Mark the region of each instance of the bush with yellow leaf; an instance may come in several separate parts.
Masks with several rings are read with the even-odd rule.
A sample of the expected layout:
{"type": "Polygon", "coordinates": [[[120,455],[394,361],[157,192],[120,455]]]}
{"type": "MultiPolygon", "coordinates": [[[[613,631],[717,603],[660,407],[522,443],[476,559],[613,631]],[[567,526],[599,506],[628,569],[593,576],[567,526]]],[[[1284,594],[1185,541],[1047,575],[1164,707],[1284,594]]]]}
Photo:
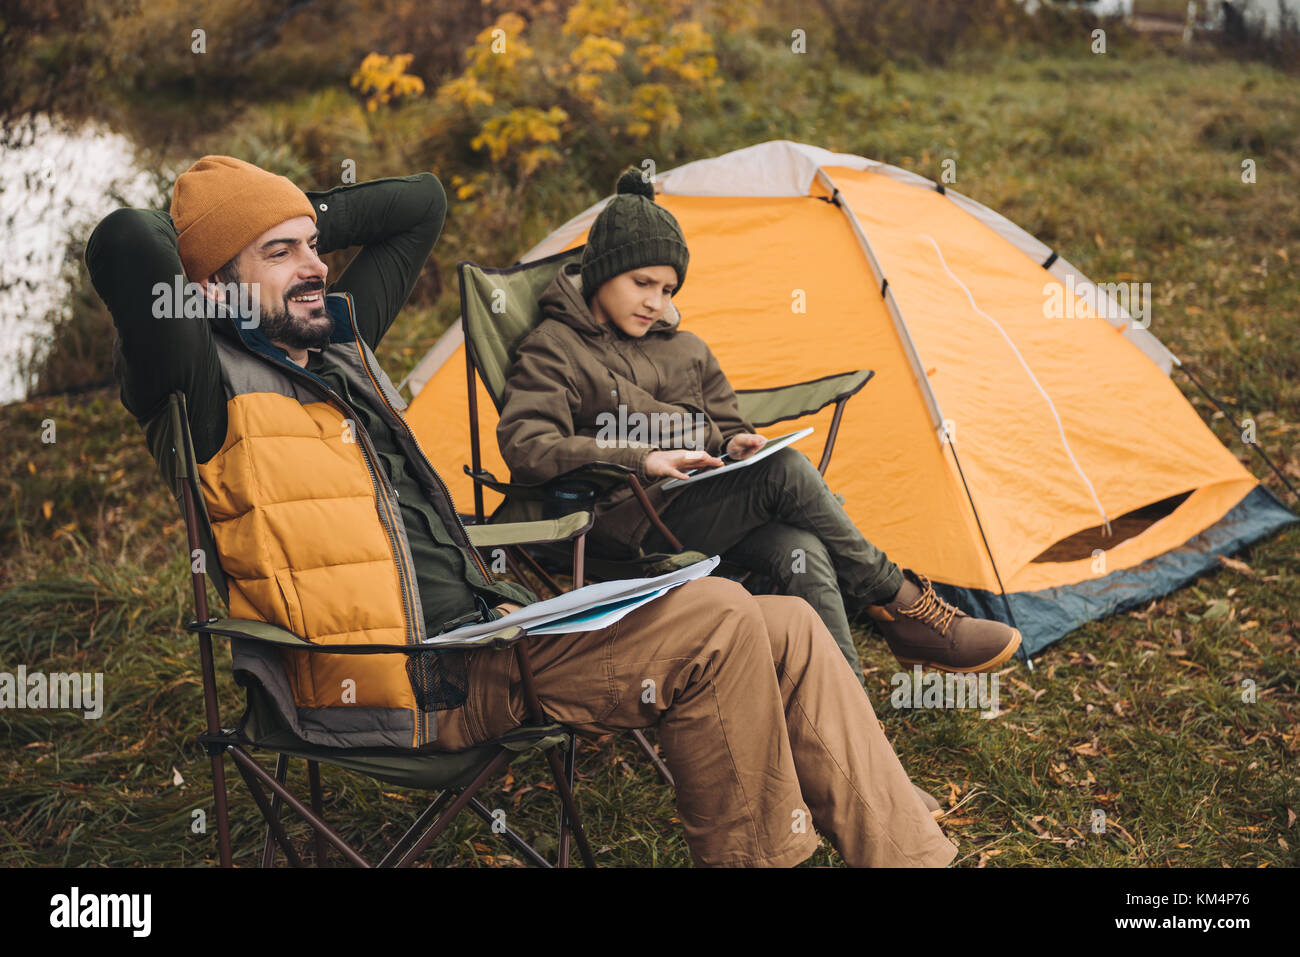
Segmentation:
{"type": "Polygon", "coordinates": [[[421,78],[406,72],[412,60],[412,54],[388,56],[372,52],[363,61],[351,79],[351,86],[367,97],[366,109],[373,112],[380,106],[402,97],[418,95],[424,92],[424,84],[421,78]]]}
{"type": "Polygon", "coordinates": [[[560,18],[537,15],[529,22],[514,12],[504,14],[479,34],[465,56],[463,72],[439,86],[436,102],[459,111],[470,131],[470,147],[485,156],[489,167],[519,183],[529,180],[541,168],[565,158],[560,143],[596,165],[639,151],[642,155],[662,153],[692,97],[708,97],[721,84],[711,31],[701,20],[685,19],[693,10],[716,29],[734,29],[748,23],[749,11],[734,0],[692,3],[687,0],[576,0],[560,18]]]}

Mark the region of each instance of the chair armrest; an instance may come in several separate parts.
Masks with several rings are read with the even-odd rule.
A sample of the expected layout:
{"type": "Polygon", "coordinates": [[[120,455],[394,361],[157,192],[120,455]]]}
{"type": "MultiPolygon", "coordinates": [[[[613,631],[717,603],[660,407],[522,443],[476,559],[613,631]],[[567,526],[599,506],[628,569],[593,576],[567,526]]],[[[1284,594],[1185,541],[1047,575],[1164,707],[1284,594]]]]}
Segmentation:
{"type": "Polygon", "coordinates": [[[577,511],[553,520],[495,524],[467,525],[466,530],[472,545],[479,548],[549,543],[569,541],[589,531],[594,521],[593,513],[585,511],[577,511]]]}
{"type": "Polygon", "coordinates": [[[506,648],[527,634],[518,626],[508,626],[501,631],[464,641],[446,641],[433,644],[396,645],[392,644],[324,644],[312,642],[274,624],[256,620],[222,618],[205,622],[191,621],[186,628],[191,632],[217,637],[236,638],[272,644],[278,647],[322,654],[347,654],[352,655],[400,653],[415,654],[486,647],[506,648]]]}
{"type": "Polygon", "coordinates": [[[861,390],[874,374],[874,370],[857,370],[796,384],[765,389],[737,390],[736,394],[741,414],[757,428],[815,413],[830,404],[846,399],[861,390]]]}
{"type": "Polygon", "coordinates": [[[554,483],[577,480],[593,481],[612,487],[625,481],[627,475],[635,475],[635,471],[625,466],[609,463],[595,463],[577,467],[544,482],[536,483],[519,483],[501,482],[490,472],[483,468],[476,472],[467,465],[463,466],[464,472],[476,483],[505,495],[516,496],[526,499],[539,500],[546,498],[547,487],[554,483]]]}
{"type": "Polygon", "coordinates": [[[239,638],[273,644],[285,648],[300,648],[304,650],[317,650],[325,646],[315,644],[290,631],[268,622],[229,618],[215,618],[203,623],[193,619],[187,626],[187,630],[193,633],[222,637],[239,638]]]}

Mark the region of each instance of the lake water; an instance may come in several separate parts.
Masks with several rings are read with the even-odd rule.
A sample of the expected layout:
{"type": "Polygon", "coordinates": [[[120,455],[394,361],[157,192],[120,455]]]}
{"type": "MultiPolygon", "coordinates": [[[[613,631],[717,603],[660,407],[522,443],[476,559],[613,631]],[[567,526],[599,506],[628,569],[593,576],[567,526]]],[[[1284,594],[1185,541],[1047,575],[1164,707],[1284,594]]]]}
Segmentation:
{"type": "Polygon", "coordinates": [[[92,124],[68,131],[42,117],[35,123],[35,136],[27,145],[14,149],[0,148],[0,318],[0,403],[24,398],[31,384],[27,379],[33,358],[56,318],[66,309],[68,286],[63,267],[69,235],[84,241],[97,221],[118,205],[150,205],[157,200],[151,177],[139,166],[135,149],[127,138],[92,124]]]}

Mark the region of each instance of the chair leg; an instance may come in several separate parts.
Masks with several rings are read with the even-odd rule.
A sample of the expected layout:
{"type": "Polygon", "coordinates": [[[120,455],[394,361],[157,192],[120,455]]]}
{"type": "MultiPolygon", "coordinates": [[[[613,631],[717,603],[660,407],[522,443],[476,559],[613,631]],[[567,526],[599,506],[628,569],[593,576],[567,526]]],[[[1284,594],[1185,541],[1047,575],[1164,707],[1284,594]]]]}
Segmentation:
{"type": "MultiPolygon", "coordinates": [[[[578,843],[580,853],[586,866],[595,867],[594,859],[579,817],[574,799],[559,756],[551,747],[545,755],[563,806],[572,824],[573,833],[578,843]]],[[[517,657],[526,706],[533,721],[541,725],[547,720],[538,695],[531,659],[526,641],[517,641],[513,646],[517,657]]],[[[561,839],[565,835],[562,828],[561,839]]]]}
{"type": "Polygon", "coordinates": [[[586,533],[582,533],[575,541],[574,545],[572,569],[573,588],[582,588],[585,583],[585,555],[586,533]]]}
{"type": "MultiPolygon", "coordinates": [[[[534,849],[519,835],[506,824],[500,834],[534,866],[545,868],[552,868],[551,864],[534,849]]],[[[471,797],[467,806],[473,811],[492,828],[502,826],[493,818],[492,813],[477,797],[471,797]]]]}
{"type": "Polygon", "coordinates": [[[217,820],[219,860],[221,868],[232,868],[231,844],[226,786],[224,772],[224,753],[213,753],[210,758],[213,787],[214,804],[217,820]]]}
{"type": "MultiPolygon", "coordinates": [[[[562,801],[559,819],[559,836],[557,856],[559,868],[567,868],[569,863],[571,823],[566,807],[562,801]]],[[[571,733],[568,737],[568,745],[564,761],[564,772],[571,792],[575,782],[575,769],[576,735],[571,733]]]]}
{"type": "Polygon", "coordinates": [[[428,830],[408,853],[403,856],[396,866],[401,868],[408,867],[417,859],[446,828],[459,811],[464,808],[485,783],[507,763],[507,753],[503,750],[485,766],[456,798],[451,805],[428,830]]]}
{"type": "Polygon", "coordinates": [[[837,401],[831,424],[818,467],[819,472],[824,476],[831,460],[837,434],[848,398],[848,396],[837,401]]]}
{"type": "MultiPolygon", "coordinates": [[[[282,848],[292,868],[302,868],[304,864],[290,842],[277,815],[272,813],[272,808],[252,771],[237,759],[236,767],[244,778],[250,793],[268,825],[268,829],[282,848]]],[[[268,774],[267,781],[272,780],[268,774]]]]}
{"type": "MultiPolygon", "coordinates": [[[[265,836],[261,867],[266,869],[274,867],[275,840],[269,819],[265,836]]],[[[277,781],[283,784],[285,780],[288,766],[288,756],[280,753],[277,757],[275,776],[277,781]]],[[[270,809],[270,817],[277,822],[281,819],[282,798],[278,794],[273,794],[270,809]]]]}
{"type": "Polygon", "coordinates": [[[594,858],[578,815],[572,791],[566,778],[561,760],[553,747],[546,751],[546,757],[563,806],[568,815],[572,825],[572,833],[578,845],[579,853],[586,867],[595,867],[594,858]]]}
{"type": "Polygon", "coordinates": [[[503,552],[507,566],[523,586],[532,590],[533,588],[533,583],[525,574],[519,564],[514,555],[516,549],[509,547],[504,547],[503,552]]]}
{"type": "Polygon", "coordinates": [[[650,502],[643,488],[635,475],[626,475],[626,481],[653,526],[675,552],[680,552],[684,550],[680,541],[668,528],[650,502]]]}
{"type": "Polygon", "coordinates": [[[631,734],[640,747],[650,760],[666,784],[670,787],[675,789],[675,780],[669,769],[658,753],[656,748],[646,737],[643,731],[639,729],[632,729],[631,734]]]}
{"type": "MultiPolygon", "coordinates": [[[[313,813],[323,818],[323,805],[319,766],[318,762],[309,760],[307,763],[313,813]]],[[[326,867],[327,845],[324,836],[320,831],[313,829],[315,847],[316,867],[326,867]]]]}
{"type": "MultiPolygon", "coordinates": [[[[218,829],[218,846],[220,866],[227,869],[233,866],[227,789],[224,772],[224,750],[209,749],[214,800],[218,829]]],[[[210,638],[203,634],[199,641],[200,669],[202,674],[207,735],[217,735],[221,733],[215,687],[215,671],[210,638]]],[[[196,515],[192,490],[188,482],[183,482],[186,502],[185,511],[188,537],[192,553],[197,546],[196,515]]],[[[206,586],[203,573],[195,573],[193,580],[196,602],[196,613],[200,620],[207,620],[206,586]]]]}
{"type": "MultiPolygon", "coordinates": [[[[329,842],[356,866],[369,868],[370,864],[319,817],[281,784],[240,747],[234,745],[228,749],[246,780],[255,779],[259,781],[275,793],[281,795],[285,803],[311,826],[324,833],[329,842]]],[[[255,794],[255,801],[260,794],[260,788],[255,794]]]]}
{"type": "Polygon", "coordinates": [[[418,816],[416,820],[393,846],[376,867],[392,867],[410,845],[435,818],[440,810],[454,797],[456,792],[449,790],[444,790],[438,794],[427,808],[418,816]]]}
{"type": "Polygon", "coordinates": [[[552,594],[557,596],[565,592],[556,581],[524,547],[518,546],[515,550],[526,565],[540,580],[546,583],[552,594]]]}

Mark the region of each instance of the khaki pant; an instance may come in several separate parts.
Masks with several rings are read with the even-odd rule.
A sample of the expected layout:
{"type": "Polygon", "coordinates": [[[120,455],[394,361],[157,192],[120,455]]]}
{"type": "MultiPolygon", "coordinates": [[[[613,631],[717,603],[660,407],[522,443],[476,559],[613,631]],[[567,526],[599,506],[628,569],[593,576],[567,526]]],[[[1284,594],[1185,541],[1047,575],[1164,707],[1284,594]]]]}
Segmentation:
{"type": "MultiPolygon", "coordinates": [[[[817,847],[816,827],[852,866],[943,866],[956,852],[921,803],[877,721],[869,700],[819,617],[802,598],[751,595],[730,579],[709,578],[686,583],[601,631],[529,638],[539,698],[549,718],[592,734],[657,726],[666,760],[677,781],[677,805],[695,863],[713,866],[791,866],[809,857],[817,847]]],[[[504,734],[527,719],[515,653],[485,649],[469,653],[469,696],[464,707],[439,714],[439,744],[450,751],[504,734]]]]}

